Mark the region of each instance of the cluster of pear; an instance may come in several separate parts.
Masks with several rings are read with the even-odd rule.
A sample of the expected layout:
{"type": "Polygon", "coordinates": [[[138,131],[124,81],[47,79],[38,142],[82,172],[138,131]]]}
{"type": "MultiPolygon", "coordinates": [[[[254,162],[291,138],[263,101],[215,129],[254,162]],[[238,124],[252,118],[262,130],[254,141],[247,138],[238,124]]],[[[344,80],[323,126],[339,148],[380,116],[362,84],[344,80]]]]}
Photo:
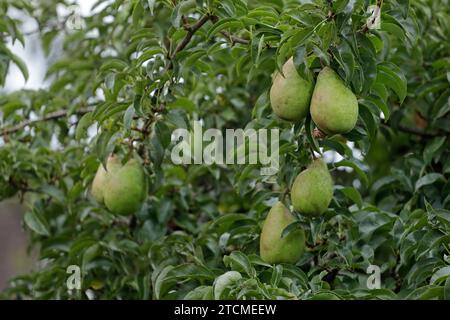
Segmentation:
{"type": "MultiPolygon", "coordinates": [[[[328,134],[336,134],[349,132],[355,127],[358,116],[358,105],[356,97],[339,76],[329,67],[323,68],[318,75],[315,85],[312,81],[303,78],[297,73],[292,57],[284,65],[281,73],[275,74],[270,92],[270,101],[274,113],[282,119],[296,122],[304,119],[309,111],[314,122],[320,130],[328,134]]],[[[283,230],[296,219],[282,203],[278,202],[271,208],[263,225],[260,240],[260,256],[266,263],[295,263],[303,254],[305,247],[305,235],[303,230],[297,229],[282,237],[283,230]]],[[[333,197],[333,182],[325,162],[317,158],[308,168],[300,173],[295,179],[291,189],[291,202],[294,209],[303,215],[310,217],[317,217],[326,211],[333,197]]]]}
{"type": "Polygon", "coordinates": [[[282,73],[276,73],[273,79],[273,84],[270,91],[270,99],[272,108],[275,114],[284,120],[295,121],[301,121],[310,112],[312,118],[315,124],[324,132],[328,134],[336,134],[350,132],[354,127],[358,117],[358,103],[356,97],[352,91],[346,86],[344,82],[334,70],[329,67],[324,67],[317,76],[316,84],[311,80],[302,78],[298,73],[296,69],[292,57],[284,65],[282,69],[282,73]]]}
{"type": "MultiPolygon", "coordinates": [[[[302,256],[305,246],[305,236],[304,231],[300,229],[296,229],[283,238],[282,236],[283,230],[290,224],[296,220],[286,207],[279,201],[270,210],[263,225],[260,240],[260,254],[262,259],[268,263],[295,263],[302,256]]],[[[294,181],[291,190],[291,201],[295,210],[304,215],[310,217],[316,217],[325,212],[329,205],[333,196],[333,184],[331,176],[325,163],[320,159],[316,159],[310,166],[299,174],[294,181]]]]}
{"type": "Polygon", "coordinates": [[[91,193],[97,202],[106,206],[112,213],[120,215],[127,215],[132,214],[140,209],[145,199],[147,192],[147,187],[145,175],[143,168],[139,161],[135,159],[130,159],[124,166],[118,157],[112,155],[107,159],[106,169],[100,164],[92,184],[91,193]]]}

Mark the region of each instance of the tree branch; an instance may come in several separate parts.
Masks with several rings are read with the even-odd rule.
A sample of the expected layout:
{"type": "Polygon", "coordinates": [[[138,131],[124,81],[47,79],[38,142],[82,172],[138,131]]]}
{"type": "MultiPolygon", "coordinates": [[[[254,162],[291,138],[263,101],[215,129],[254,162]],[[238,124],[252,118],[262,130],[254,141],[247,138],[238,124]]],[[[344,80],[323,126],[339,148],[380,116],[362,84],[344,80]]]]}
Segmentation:
{"type": "MultiPolygon", "coordinates": [[[[238,37],[233,35],[227,31],[223,30],[224,31],[219,32],[227,38],[231,40],[233,46],[236,43],[245,44],[249,44],[250,42],[249,40],[238,37]]],[[[215,24],[219,19],[219,17],[217,16],[211,16],[211,21],[215,24]]]]}
{"type": "Polygon", "coordinates": [[[230,33],[226,31],[221,31],[221,34],[225,36],[226,37],[231,40],[233,46],[236,43],[245,44],[249,44],[250,42],[249,40],[245,39],[235,36],[230,33]]]}
{"type": "MultiPolygon", "coordinates": [[[[49,114],[41,118],[34,120],[26,120],[14,126],[6,128],[0,129],[0,136],[4,136],[21,130],[28,126],[32,126],[39,122],[43,122],[57,119],[65,117],[69,115],[67,110],[59,110],[61,111],[56,111],[49,114]]],[[[94,107],[86,107],[75,111],[73,114],[81,115],[85,114],[94,110],[94,107]]]]}
{"type": "Polygon", "coordinates": [[[192,38],[195,33],[210,19],[210,15],[204,15],[201,19],[196,22],[193,26],[187,27],[185,28],[189,31],[187,33],[180,43],[179,43],[170,57],[171,60],[173,60],[178,52],[182,51],[188,44],[192,38]]]}
{"type": "Polygon", "coordinates": [[[398,126],[398,130],[399,130],[403,132],[412,134],[420,136],[429,138],[437,136],[436,134],[428,133],[423,131],[423,130],[411,127],[407,127],[400,125],[398,126]]]}
{"type": "Polygon", "coordinates": [[[134,127],[129,128],[134,131],[135,131],[145,134],[145,135],[151,133],[146,129],[144,128],[134,127]]]}
{"type": "MultiPolygon", "coordinates": [[[[204,24],[210,20],[214,23],[218,22],[218,17],[213,15],[206,14],[199,19],[194,25],[188,26],[185,19],[183,19],[184,25],[184,29],[187,30],[187,33],[181,42],[180,41],[172,54],[168,57],[170,61],[166,69],[171,69],[173,65],[172,61],[175,59],[176,54],[183,50],[189,43],[194,35],[204,24]]],[[[243,44],[249,44],[250,41],[246,39],[243,39],[233,35],[226,31],[221,31],[221,34],[228,38],[232,41],[232,44],[238,43],[243,44]]]]}

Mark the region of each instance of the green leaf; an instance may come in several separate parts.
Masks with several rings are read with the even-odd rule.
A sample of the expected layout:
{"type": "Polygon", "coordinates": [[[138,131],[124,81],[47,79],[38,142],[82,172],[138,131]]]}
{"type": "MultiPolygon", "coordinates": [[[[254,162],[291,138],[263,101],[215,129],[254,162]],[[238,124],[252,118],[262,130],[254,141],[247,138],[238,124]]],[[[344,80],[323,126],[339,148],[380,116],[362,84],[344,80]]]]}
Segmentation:
{"type": "Polygon", "coordinates": [[[337,1],[332,1],[333,11],[336,13],[338,13],[345,9],[345,8],[348,4],[351,1],[349,0],[335,0],[337,1]]]}
{"type": "Polygon", "coordinates": [[[443,295],[444,291],[443,292],[443,287],[439,287],[430,285],[430,286],[419,287],[409,294],[406,298],[408,300],[429,300],[440,297],[443,295]]]}
{"type": "Polygon", "coordinates": [[[219,217],[214,220],[210,227],[213,229],[216,228],[218,232],[222,233],[227,232],[232,225],[237,222],[242,223],[250,223],[254,224],[257,222],[252,218],[248,216],[243,214],[231,213],[227,213],[227,214],[219,217]]]}
{"type": "Polygon", "coordinates": [[[111,118],[114,114],[120,113],[126,110],[129,105],[129,102],[112,102],[114,103],[110,103],[107,105],[99,112],[94,116],[96,120],[100,123],[101,123],[106,120],[111,118]]]}
{"type": "Polygon", "coordinates": [[[389,119],[390,115],[390,111],[386,103],[379,97],[374,95],[369,95],[371,96],[367,96],[365,101],[370,101],[368,102],[372,103],[382,111],[384,116],[384,122],[387,122],[389,119]]]}
{"type": "Polygon", "coordinates": [[[121,132],[119,131],[116,132],[112,131],[104,130],[97,138],[97,140],[95,146],[95,153],[97,157],[104,166],[105,168],[106,166],[106,161],[109,156],[114,150],[116,141],[121,136],[121,132]]]}
{"type": "Polygon", "coordinates": [[[65,199],[65,195],[61,190],[56,187],[52,185],[45,184],[39,188],[40,191],[50,196],[56,200],[61,203],[64,203],[65,199]]]}
{"type": "Polygon", "coordinates": [[[388,92],[384,84],[380,83],[381,82],[377,82],[373,84],[371,89],[372,93],[378,97],[384,102],[386,102],[388,97],[388,92]]]}
{"type": "Polygon", "coordinates": [[[403,29],[397,25],[393,23],[385,22],[382,21],[381,24],[381,30],[385,31],[389,33],[402,41],[404,41],[405,37],[405,33],[403,29]]]}
{"type": "Polygon", "coordinates": [[[127,67],[128,67],[127,63],[122,60],[118,59],[111,59],[102,64],[101,68],[100,66],[100,71],[108,71],[112,70],[117,71],[121,71],[127,67]]]}
{"type": "Polygon", "coordinates": [[[444,299],[446,300],[450,300],[450,277],[448,277],[445,283],[444,288],[444,299]]]}
{"type": "Polygon", "coordinates": [[[158,131],[156,127],[156,124],[153,124],[152,127],[151,133],[149,138],[147,139],[149,146],[148,150],[150,158],[154,164],[155,166],[159,167],[162,163],[164,158],[165,150],[158,131]]]}
{"type": "Polygon", "coordinates": [[[352,151],[348,145],[337,140],[328,139],[324,139],[320,142],[322,146],[327,148],[327,149],[336,151],[337,152],[344,157],[346,157],[351,158],[353,155],[352,151]]]}
{"type": "Polygon", "coordinates": [[[265,7],[259,7],[248,12],[247,16],[253,18],[260,19],[262,19],[267,18],[264,20],[268,21],[271,21],[276,22],[279,20],[279,16],[277,12],[274,8],[267,6],[263,6],[265,7]]]}
{"type": "Polygon", "coordinates": [[[245,272],[248,276],[252,277],[256,277],[256,272],[251,263],[248,257],[243,253],[239,251],[235,251],[230,254],[231,255],[225,256],[224,256],[223,260],[225,265],[227,265],[233,268],[234,270],[241,271],[245,272]]]}
{"type": "Polygon", "coordinates": [[[188,112],[195,112],[197,111],[197,107],[190,99],[183,97],[178,97],[175,101],[167,105],[167,108],[170,109],[183,109],[187,111],[188,112]]]}
{"type": "Polygon", "coordinates": [[[438,284],[450,277],[450,266],[446,266],[436,271],[432,276],[430,280],[430,284],[438,284]]]}
{"type": "Polygon", "coordinates": [[[214,35],[225,29],[230,29],[237,28],[241,29],[245,27],[241,21],[234,18],[224,18],[226,19],[222,19],[213,25],[214,26],[208,30],[207,35],[207,39],[211,39],[214,35]]]}
{"type": "Polygon", "coordinates": [[[259,40],[258,46],[257,49],[257,54],[254,60],[254,64],[257,66],[258,66],[261,54],[263,49],[264,43],[264,33],[259,40]]]}
{"type": "Polygon", "coordinates": [[[26,105],[22,100],[18,99],[15,99],[11,100],[6,103],[2,104],[2,108],[3,118],[4,119],[8,118],[10,115],[15,114],[16,111],[22,109],[26,107],[26,105]]]}
{"type": "Polygon", "coordinates": [[[370,110],[365,105],[360,103],[359,108],[359,115],[363,120],[367,130],[370,140],[374,139],[376,135],[377,125],[373,116],[370,110]]]}
{"type": "Polygon", "coordinates": [[[341,192],[348,198],[354,202],[360,209],[362,208],[363,204],[362,198],[358,190],[353,187],[346,187],[338,189],[341,192]]]}
{"type": "Polygon", "coordinates": [[[75,137],[78,141],[85,137],[87,133],[87,129],[92,125],[93,121],[93,114],[94,113],[91,112],[84,114],[80,119],[77,125],[76,130],[75,137]]]}
{"type": "Polygon", "coordinates": [[[407,82],[405,77],[402,72],[398,67],[391,63],[380,64],[376,67],[378,68],[377,81],[381,82],[391,88],[396,93],[399,98],[401,104],[403,102],[406,96],[407,92],[407,82]]]}
{"type": "Polygon", "coordinates": [[[7,47],[1,42],[0,43],[0,54],[3,53],[13,61],[17,66],[21,72],[26,82],[28,80],[29,76],[28,70],[26,65],[24,61],[18,56],[16,55],[7,47]]]}
{"type": "Polygon", "coordinates": [[[21,58],[14,54],[11,54],[10,56],[12,61],[15,63],[21,72],[26,82],[28,80],[29,76],[28,68],[27,67],[25,63],[21,58]]]}
{"type": "Polygon", "coordinates": [[[156,278],[153,285],[154,293],[154,298],[156,299],[160,299],[162,295],[163,293],[164,295],[164,290],[163,290],[167,275],[174,267],[171,265],[169,265],[165,267],[158,273],[155,270],[154,275],[156,275],[156,278]]]}
{"type": "Polygon", "coordinates": [[[141,66],[144,62],[154,57],[155,55],[164,53],[160,47],[153,47],[148,49],[147,49],[135,60],[137,66],[141,66]]]}
{"type": "Polygon", "coordinates": [[[279,286],[280,281],[283,275],[283,267],[281,264],[277,264],[273,269],[271,279],[271,285],[275,287],[279,286]]]}
{"type": "Polygon", "coordinates": [[[142,17],[144,12],[143,7],[141,1],[135,1],[134,7],[132,13],[132,22],[134,26],[138,26],[140,21],[142,20],[142,17]]]}
{"type": "Polygon", "coordinates": [[[432,140],[432,142],[427,145],[423,153],[423,158],[426,165],[428,165],[431,161],[438,150],[444,143],[447,140],[445,136],[441,137],[438,137],[432,140]]]}
{"type": "Polygon", "coordinates": [[[130,105],[124,114],[123,122],[124,124],[124,128],[128,131],[130,130],[132,121],[135,114],[135,109],[133,105],[130,105]]]}
{"type": "Polygon", "coordinates": [[[430,173],[426,175],[417,180],[415,185],[415,189],[416,191],[423,187],[424,186],[432,184],[436,182],[437,181],[445,181],[445,179],[443,175],[438,173],[430,173]]]}
{"type": "Polygon", "coordinates": [[[353,78],[353,74],[355,67],[355,63],[353,54],[350,47],[346,41],[344,41],[337,47],[332,47],[331,50],[334,58],[338,63],[344,71],[345,75],[344,79],[347,84],[353,78]]]}
{"type": "Polygon", "coordinates": [[[306,28],[297,30],[295,34],[290,38],[290,42],[291,42],[293,46],[298,47],[304,45],[305,41],[314,33],[314,28],[310,27],[306,28]]]}
{"type": "Polygon", "coordinates": [[[24,217],[24,220],[27,226],[32,230],[38,234],[44,236],[48,236],[50,235],[48,222],[46,221],[44,217],[33,210],[27,212],[24,217]]]}
{"type": "Polygon", "coordinates": [[[306,47],[304,46],[300,46],[296,48],[293,58],[293,61],[297,71],[299,73],[302,78],[309,79],[311,78],[311,75],[307,66],[306,57],[306,47]]]}
{"type": "Polygon", "coordinates": [[[292,232],[302,227],[300,221],[294,221],[284,228],[281,235],[281,238],[285,238],[286,237],[292,232]]]}
{"type": "Polygon", "coordinates": [[[239,272],[235,271],[228,271],[215,279],[213,287],[214,289],[214,299],[218,300],[222,298],[222,295],[226,288],[232,285],[236,282],[242,279],[242,275],[239,272]]]}
{"type": "Polygon", "coordinates": [[[88,270],[88,266],[87,268],[88,263],[95,259],[99,254],[100,252],[100,245],[97,243],[94,244],[86,249],[83,254],[82,263],[82,269],[86,271],[88,270]]]}
{"type": "Polygon", "coordinates": [[[354,169],[361,179],[364,184],[367,185],[368,185],[368,179],[366,174],[365,173],[354,161],[350,160],[342,160],[334,164],[335,167],[350,167],[354,169]]]}

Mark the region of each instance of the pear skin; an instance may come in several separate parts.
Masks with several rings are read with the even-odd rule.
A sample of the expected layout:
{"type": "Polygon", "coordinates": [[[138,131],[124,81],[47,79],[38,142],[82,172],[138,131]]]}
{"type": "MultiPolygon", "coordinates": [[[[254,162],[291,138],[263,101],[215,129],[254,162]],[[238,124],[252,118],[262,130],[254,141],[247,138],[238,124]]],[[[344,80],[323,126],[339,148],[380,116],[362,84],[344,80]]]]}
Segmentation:
{"type": "Polygon", "coordinates": [[[303,79],[298,73],[296,69],[292,57],[283,65],[282,69],[283,75],[277,72],[273,78],[273,83],[270,92],[270,99],[273,112],[282,119],[292,121],[299,121],[305,118],[308,112],[311,98],[314,86],[313,82],[303,79]]]}
{"type": "Polygon", "coordinates": [[[263,226],[260,238],[260,253],[262,260],[270,264],[279,263],[295,263],[303,255],[305,244],[305,235],[303,230],[297,229],[289,233],[286,237],[282,238],[281,237],[283,230],[290,224],[295,221],[295,219],[286,207],[281,202],[277,202],[271,209],[268,214],[263,226]]]}
{"type": "Polygon", "coordinates": [[[113,213],[121,215],[127,215],[132,214],[139,210],[147,194],[147,190],[145,174],[142,166],[137,160],[131,159],[121,168],[111,173],[106,182],[107,182],[104,191],[104,201],[107,208],[113,213]]]}
{"type": "Polygon", "coordinates": [[[291,201],[295,210],[306,216],[318,216],[327,210],[333,196],[333,184],[331,176],[325,163],[320,159],[316,159],[308,168],[300,173],[296,178],[291,189],[291,201]]]}
{"type": "Polygon", "coordinates": [[[328,134],[336,134],[349,132],[355,127],[358,116],[358,103],[356,97],[352,91],[346,86],[344,82],[334,70],[328,67],[324,67],[319,73],[313,93],[310,108],[311,116],[315,124],[323,131],[328,134]]]}
{"type": "Polygon", "coordinates": [[[104,202],[104,190],[109,173],[113,172],[121,167],[120,160],[115,156],[110,156],[107,161],[106,167],[107,169],[106,171],[101,163],[97,170],[96,174],[92,183],[91,193],[96,201],[101,204],[105,203],[104,202]]]}

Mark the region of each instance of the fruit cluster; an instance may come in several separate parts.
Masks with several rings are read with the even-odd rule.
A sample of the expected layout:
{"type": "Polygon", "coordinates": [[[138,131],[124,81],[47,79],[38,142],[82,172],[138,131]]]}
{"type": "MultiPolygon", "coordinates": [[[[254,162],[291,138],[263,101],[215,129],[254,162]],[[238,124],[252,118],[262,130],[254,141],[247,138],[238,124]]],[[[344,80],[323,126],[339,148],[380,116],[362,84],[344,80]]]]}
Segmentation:
{"type": "MultiPolygon", "coordinates": [[[[343,80],[329,67],[325,67],[319,72],[315,85],[313,81],[301,77],[297,71],[292,58],[283,65],[282,73],[278,73],[274,76],[270,94],[271,105],[274,113],[279,117],[285,120],[298,122],[304,119],[309,112],[313,121],[321,131],[327,134],[337,134],[349,132],[355,127],[358,116],[358,103],[355,95],[345,84],[343,80]]],[[[299,228],[282,237],[283,230],[296,220],[282,202],[277,202],[270,210],[264,223],[260,238],[260,254],[262,259],[268,263],[295,263],[303,255],[305,244],[305,232],[299,228]]],[[[308,217],[316,217],[325,212],[329,205],[333,196],[333,182],[325,162],[320,159],[315,159],[310,166],[296,177],[291,189],[291,201],[293,208],[301,214],[308,217]]]]}
{"type": "Polygon", "coordinates": [[[134,159],[129,160],[124,166],[117,156],[112,155],[107,159],[106,169],[100,164],[92,184],[91,193],[97,202],[106,206],[112,213],[122,215],[128,215],[133,213],[140,209],[145,199],[147,192],[147,188],[146,179],[143,167],[138,160],[134,159]]]}

